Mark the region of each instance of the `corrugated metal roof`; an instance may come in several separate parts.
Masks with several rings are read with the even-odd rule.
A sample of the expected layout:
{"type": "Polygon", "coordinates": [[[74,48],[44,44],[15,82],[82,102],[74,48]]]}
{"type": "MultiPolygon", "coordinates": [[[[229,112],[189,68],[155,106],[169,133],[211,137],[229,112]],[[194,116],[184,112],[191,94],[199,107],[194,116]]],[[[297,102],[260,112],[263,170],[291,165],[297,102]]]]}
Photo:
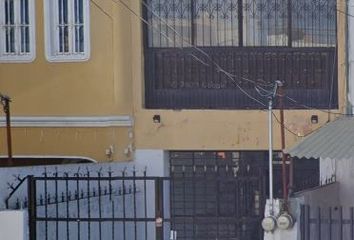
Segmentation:
{"type": "Polygon", "coordinates": [[[303,158],[323,158],[342,159],[354,156],[354,118],[350,117],[344,117],[336,120],[327,124],[313,133],[298,144],[291,148],[284,151],[294,157],[303,158]]]}

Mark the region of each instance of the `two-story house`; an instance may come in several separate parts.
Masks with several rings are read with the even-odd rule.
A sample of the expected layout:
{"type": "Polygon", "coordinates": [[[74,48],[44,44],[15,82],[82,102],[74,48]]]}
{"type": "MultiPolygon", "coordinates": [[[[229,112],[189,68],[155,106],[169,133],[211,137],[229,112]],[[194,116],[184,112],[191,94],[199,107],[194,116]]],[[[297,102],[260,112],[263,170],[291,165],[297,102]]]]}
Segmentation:
{"type": "MultiPolygon", "coordinates": [[[[147,164],[158,167],[171,165],[170,174],[177,177],[189,173],[203,174],[214,171],[216,176],[246,176],[258,178],[261,186],[247,188],[239,187],[241,195],[253,202],[266,195],[265,184],[268,145],[267,100],[266,93],[273,89],[276,80],[285,82],[285,113],[286,145],[291,146],[307,134],[335,117],[326,111],[344,112],[346,108],[346,6],[344,1],[327,0],[110,0],[0,0],[0,91],[12,97],[12,127],[14,160],[24,158],[34,162],[41,158],[47,163],[56,158],[68,163],[70,159],[100,162],[145,159],[147,164]]],[[[233,215],[231,206],[238,200],[228,195],[228,200],[209,200],[218,218],[233,215]]],[[[280,124],[274,120],[274,149],[280,151],[280,124]]],[[[217,183],[208,190],[221,195],[231,191],[228,187],[220,190],[217,183]]],[[[0,142],[1,155],[6,159],[6,140],[0,142]]],[[[221,226],[235,232],[234,223],[228,222],[221,226]]],[[[187,187],[183,187],[185,198],[190,197],[187,187]]],[[[0,132],[5,140],[5,128],[1,127],[0,132]]],[[[206,209],[200,216],[210,217],[206,209]]],[[[188,235],[185,224],[179,227],[188,235]]]]}

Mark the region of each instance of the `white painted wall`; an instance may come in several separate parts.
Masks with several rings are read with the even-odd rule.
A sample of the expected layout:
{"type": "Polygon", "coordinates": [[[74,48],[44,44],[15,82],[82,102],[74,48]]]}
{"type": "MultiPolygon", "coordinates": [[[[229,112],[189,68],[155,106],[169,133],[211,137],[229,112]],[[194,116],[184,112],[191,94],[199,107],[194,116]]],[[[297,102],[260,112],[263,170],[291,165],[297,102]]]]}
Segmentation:
{"type": "MultiPolygon", "coordinates": [[[[297,220],[294,225],[291,229],[287,230],[281,230],[277,228],[274,232],[265,233],[264,236],[264,240],[300,240],[299,232],[299,224],[297,220]]],[[[299,201],[295,199],[294,199],[291,205],[291,211],[295,218],[296,219],[298,219],[299,215],[298,207],[299,205],[299,201]]],[[[275,200],[274,203],[273,207],[274,211],[274,216],[278,216],[280,215],[281,203],[279,200],[275,200]]],[[[265,210],[265,216],[269,216],[270,203],[268,199],[265,210]]]]}
{"type": "MultiPolygon", "coordinates": [[[[124,168],[130,176],[135,168],[138,172],[137,176],[142,174],[145,168],[148,176],[168,176],[169,172],[169,163],[168,152],[161,150],[137,150],[135,154],[135,160],[131,162],[118,163],[86,164],[63,165],[53,166],[20,167],[12,168],[0,168],[0,212],[5,209],[5,199],[10,192],[7,183],[16,185],[18,183],[17,176],[24,177],[28,175],[42,176],[45,171],[50,175],[57,171],[61,177],[66,171],[71,175],[79,171],[84,174],[89,169],[92,175],[97,177],[97,173],[101,168],[106,177],[108,170],[113,171],[112,176],[120,176],[124,168]]],[[[112,209],[114,206],[115,212],[115,216],[122,217],[123,210],[122,206],[123,196],[115,196],[113,202],[107,197],[101,198],[103,209],[103,216],[112,217],[112,209]]],[[[148,199],[148,217],[154,218],[155,212],[155,207],[154,184],[151,182],[147,184],[148,199]]],[[[145,199],[142,191],[143,187],[143,182],[136,181],[138,192],[136,195],[137,209],[138,217],[143,217],[144,210],[143,208],[145,199]]],[[[127,209],[127,217],[133,217],[133,195],[129,194],[125,196],[127,209]]],[[[169,186],[167,181],[164,186],[165,202],[165,216],[169,216],[169,186]]],[[[16,198],[23,200],[26,195],[26,183],[18,191],[11,202],[14,206],[16,198]]],[[[80,203],[80,216],[83,217],[87,216],[88,202],[84,198],[80,203]]],[[[91,198],[91,207],[93,211],[91,216],[97,216],[98,212],[98,198],[91,198]]],[[[107,236],[107,239],[111,239],[111,224],[104,224],[102,230],[103,237],[107,236]]],[[[77,206],[75,201],[71,201],[69,205],[69,213],[71,217],[75,217],[77,213],[77,206]]],[[[148,229],[148,239],[155,239],[155,224],[149,224],[148,229]]],[[[133,238],[134,228],[132,223],[127,223],[127,239],[133,238]]],[[[55,225],[48,226],[48,239],[54,239],[55,225]]],[[[65,238],[63,234],[66,234],[66,224],[59,224],[60,239],[65,238]]],[[[66,202],[59,205],[60,214],[65,217],[67,208],[66,202]]],[[[116,236],[122,235],[122,224],[116,222],[116,236]]],[[[48,183],[47,187],[52,197],[55,195],[54,188],[54,183],[48,183]]],[[[73,226],[70,230],[70,236],[74,239],[78,232],[77,227],[73,226]]],[[[48,206],[48,214],[55,214],[55,205],[48,206]]],[[[44,190],[44,186],[37,186],[37,195],[43,194],[44,190]]],[[[44,223],[38,229],[39,234],[44,235],[45,231],[44,223]]],[[[73,195],[76,188],[76,184],[70,184],[69,189],[73,195]]],[[[98,234],[98,224],[91,226],[92,232],[98,234]]],[[[43,216],[45,211],[44,207],[38,207],[38,213],[43,216]]],[[[142,236],[144,228],[140,224],[138,235],[142,236]]],[[[61,191],[65,190],[65,186],[62,182],[59,187],[61,191]]],[[[126,181],[125,186],[132,186],[132,182],[126,181]]],[[[167,223],[166,228],[166,235],[169,234],[169,227],[167,223]]],[[[82,223],[82,228],[87,229],[86,223],[82,223]]],[[[122,184],[116,181],[117,188],[122,184]]],[[[5,239],[16,239],[14,238],[0,238],[0,240],[5,239]]],[[[85,238],[85,232],[82,232],[82,237],[85,238]]],[[[82,183],[82,188],[85,188],[85,183],[82,183]]],[[[6,231],[2,234],[8,234],[6,231]]],[[[10,228],[6,228],[10,232],[10,228]]],[[[95,236],[90,237],[95,238],[95,236]]]]}
{"type": "Polygon", "coordinates": [[[323,185],[330,183],[329,182],[329,181],[334,182],[335,178],[336,168],[336,162],[334,159],[326,158],[321,158],[319,162],[320,166],[320,184],[323,185]]]}
{"type": "Polygon", "coordinates": [[[354,207],[354,194],[353,196],[354,188],[354,157],[343,159],[320,159],[320,177],[323,184],[325,183],[326,179],[330,179],[338,181],[337,189],[338,187],[338,201],[334,204],[341,205],[344,207],[354,207]]]}
{"type": "Polygon", "coordinates": [[[344,159],[336,160],[336,179],[339,184],[339,204],[343,206],[344,207],[353,207],[354,205],[354,172],[354,158],[346,158],[348,159],[344,159]]]}
{"type": "Polygon", "coordinates": [[[27,211],[0,211],[0,239],[3,240],[24,240],[26,239],[27,231],[27,211]]]}
{"type": "Polygon", "coordinates": [[[169,176],[169,155],[168,151],[160,150],[141,150],[137,149],[135,153],[134,161],[129,165],[133,165],[138,167],[136,168],[142,168],[147,167],[147,174],[150,176],[169,176]]]}

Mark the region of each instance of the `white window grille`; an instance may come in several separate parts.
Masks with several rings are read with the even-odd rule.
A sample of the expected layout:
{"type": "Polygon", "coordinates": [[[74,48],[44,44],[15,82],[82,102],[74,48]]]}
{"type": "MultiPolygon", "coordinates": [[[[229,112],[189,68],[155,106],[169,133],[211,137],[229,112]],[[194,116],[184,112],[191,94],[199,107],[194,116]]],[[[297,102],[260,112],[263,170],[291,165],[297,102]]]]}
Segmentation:
{"type": "Polygon", "coordinates": [[[46,53],[48,61],[58,62],[75,61],[85,61],[89,59],[90,53],[89,18],[89,0],[45,0],[45,19],[46,53]]]}
{"type": "Polygon", "coordinates": [[[34,0],[0,0],[0,62],[30,62],[34,60],[35,56],[35,37],[34,0]]]}

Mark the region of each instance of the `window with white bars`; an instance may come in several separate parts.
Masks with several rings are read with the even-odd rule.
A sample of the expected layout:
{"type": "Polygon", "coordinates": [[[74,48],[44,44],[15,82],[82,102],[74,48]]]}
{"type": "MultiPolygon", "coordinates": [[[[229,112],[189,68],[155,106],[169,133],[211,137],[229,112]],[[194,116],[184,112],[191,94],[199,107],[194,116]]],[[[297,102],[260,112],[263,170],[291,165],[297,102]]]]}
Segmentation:
{"type": "Polygon", "coordinates": [[[34,60],[35,56],[35,34],[34,27],[35,29],[34,18],[34,0],[0,0],[0,62],[30,62],[34,60]]]}
{"type": "Polygon", "coordinates": [[[85,61],[89,59],[90,53],[89,19],[89,0],[45,0],[45,17],[46,55],[48,60],[56,62],[77,61],[85,61]]]}

